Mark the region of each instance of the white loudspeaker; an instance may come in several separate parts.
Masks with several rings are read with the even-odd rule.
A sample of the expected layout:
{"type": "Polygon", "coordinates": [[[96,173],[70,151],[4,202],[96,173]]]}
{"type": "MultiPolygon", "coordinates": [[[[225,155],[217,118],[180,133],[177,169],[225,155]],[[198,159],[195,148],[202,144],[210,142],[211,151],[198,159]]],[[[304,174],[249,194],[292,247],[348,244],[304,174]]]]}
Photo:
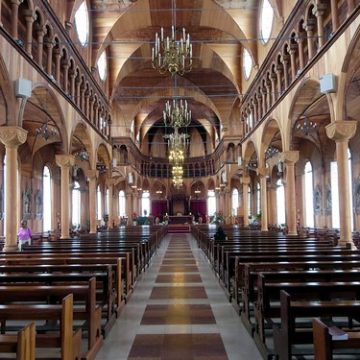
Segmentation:
{"type": "Polygon", "coordinates": [[[237,164],[239,167],[242,166],[242,158],[240,155],[237,160],[237,164]]]}
{"type": "Polygon", "coordinates": [[[324,94],[331,93],[335,93],[337,89],[337,79],[335,75],[330,73],[331,74],[325,74],[320,77],[320,92],[324,94]]]}
{"type": "Polygon", "coordinates": [[[29,98],[31,97],[32,89],[32,82],[29,80],[20,78],[15,81],[15,96],[18,97],[25,98],[29,98]]]}
{"type": "Polygon", "coordinates": [[[128,182],[130,185],[133,184],[133,174],[132,173],[128,173],[128,182]]]}
{"type": "Polygon", "coordinates": [[[112,166],[115,167],[117,166],[117,160],[115,157],[112,161],[112,166]]]}

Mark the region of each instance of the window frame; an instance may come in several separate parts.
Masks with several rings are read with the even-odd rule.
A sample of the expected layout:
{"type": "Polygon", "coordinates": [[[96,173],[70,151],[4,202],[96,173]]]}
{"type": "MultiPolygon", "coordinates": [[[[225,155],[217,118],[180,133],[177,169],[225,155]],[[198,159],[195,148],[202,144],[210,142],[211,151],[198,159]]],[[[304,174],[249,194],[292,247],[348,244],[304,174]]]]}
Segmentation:
{"type": "MultiPolygon", "coordinates": [[[[85,48],[89,46],[90,40],[90,18],[88,5],[86,0],[84,0],[80,5],[76,11],[74,17],[74,19],[75,31],[81,47],[85,48]],[[87,27],[86,40],[83,42],[81,39],[81,35],[84,29],[80,29],[78,26],[79,24],[77,19],[77,15],[80,10],[82,6],[85,6],[85,10],[87,17],[86,21],[87,23],[87,27]]],[[[84,15],[83,13],[82,16],[84,15]]]]}
{"type": "Polygon", "coordinates": [[[107,60],[108,62],[107,56],[106,49],[104,49],[97,61],[96,65],[100,80],[104,82],[107,80],[108,74],[108,65],[107,60]],[[100,68],[101,64],[105,64],[104,65],[104,69],[102,71],[100,68]],[[102,63],[102,59],[104,56],[104,62],[102,63]],[[104,75],[102,77],[102,74],[104,71],[104,75]]]}
{"type": "Polygon", "coordinates": [[[253,60],[251,55],[249,51],[249,50],[244,47],[243,46],[242,61],[242,67],[243,73],[245,80],[249,80],[251,76],[253,67],[253,60]],[[251,61],[249,69],[247,75],[247,69],[245,65],[245,58],[247,55],[250,60],[251,61]]]}
{"type": "Polygon", "coordinates": [[[259,36],[262,43],[264,45],[268,44],[272,34],[274,25],[275,13],[274,9],[272,5],[269,0],[262,0],[260,9],[259,20],[259,36]],[[272,10],[272,16],[271,25],[269,31],[268,38],[264,37],[263,30],[263,20],[262,22],[263,17],[263,13],[265,9],[265,1],[269,4],[272,10]]]}

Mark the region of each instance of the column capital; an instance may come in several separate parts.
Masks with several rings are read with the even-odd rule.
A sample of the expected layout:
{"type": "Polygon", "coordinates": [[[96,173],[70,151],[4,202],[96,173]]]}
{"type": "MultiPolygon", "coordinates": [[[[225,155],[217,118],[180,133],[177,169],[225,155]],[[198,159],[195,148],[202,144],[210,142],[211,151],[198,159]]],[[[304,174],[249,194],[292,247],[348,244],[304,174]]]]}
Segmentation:
{"type": "Polygon", "coordinates": [[[287,165],[294,165],[299,159],[299,151],[285,151],[280,154],[280,159],[287,165]]]}
{"type": "Polygon", "coordinates": [[[268,169],[265,167],[261,167],[263,168],[258,168],[256,171],[257,175],[261,178],[267,177],[269,173],[268,169]]]}
{"type": "Polygon", "coordinates": [[[3,126],[5,127],[0,127],[0,141],[4,144],[6,148],[17,148],[17,147],[25,142],[27,138],[28,131],[20,127],[16,126],[3,126]]]}
{"type": "Polygon", "coordinates": [[[116,179],[111,178],[107,178],[106,180],[106,184],[109,188],[110,187],[116,183],[116,179]]]}
{"type": "Polygon", "coordinates": [[[250,176],[242,176],[241,181],[242,184],[245,185],[249,185],[250,183],[250,176]]]}
{"type": "Polygon", "coordinates": [[[336,142],[341,142],[350,140],[355,134],[356,133],[357,121],[347,120],[343,121],[335,121],[326,126],[326,133],[328,137],[336,142]]]}
{"type": "Polygon", "coordinates": [[[63,167],[70,167],[74,165],[75,161],[75,159],[73,155],[59,154],[55,156],[55,160],[57,165],[62,168],[63,167]]]}
{"type": "Polygon", "coordinates": [[[96,170],[92,170],[90,169],[86,171],[86,175],[89,180],[96,180],[98,176],[99,172],[96,170]]]}

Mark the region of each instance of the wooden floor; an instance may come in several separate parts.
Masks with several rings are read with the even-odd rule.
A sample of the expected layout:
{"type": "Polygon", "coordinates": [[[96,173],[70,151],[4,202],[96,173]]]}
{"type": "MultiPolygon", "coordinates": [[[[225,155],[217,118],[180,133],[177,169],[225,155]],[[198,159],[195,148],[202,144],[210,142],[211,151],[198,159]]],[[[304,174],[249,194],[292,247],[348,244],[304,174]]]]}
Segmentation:
{"type": "Polygon", "coordinates": [[[215,360],[232,359],[236,360],[247,359],[258,360],[260,356],[252,340],[244,329],[239,317],[233,308],[228,302],[203,253],[198,249],[190,234],[170,234],[164,241],[162,246],[154,258],[150,267],[137,284],[133,295],[111,332],[97,358],[98,360],[113,359],[137,359],[141,360],[160,359],[178,360],[204,359],[215,360]]]}

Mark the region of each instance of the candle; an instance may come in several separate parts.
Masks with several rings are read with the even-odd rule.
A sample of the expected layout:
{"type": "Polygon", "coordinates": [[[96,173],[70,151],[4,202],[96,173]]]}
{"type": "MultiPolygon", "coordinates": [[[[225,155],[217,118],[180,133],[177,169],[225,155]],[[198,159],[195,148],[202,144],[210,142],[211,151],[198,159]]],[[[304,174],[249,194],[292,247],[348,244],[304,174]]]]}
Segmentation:
{"type": "Polygon", "coordinates": [[[164,39],[164,30],[162,26],[161,28],[161,41],[165,40],[164,39]]]}
{"type": "Polygon", "coordinates": [[[173,25],[172,27],[172,40],[176,39],[175,38],[175,30],[173,25]]]}

